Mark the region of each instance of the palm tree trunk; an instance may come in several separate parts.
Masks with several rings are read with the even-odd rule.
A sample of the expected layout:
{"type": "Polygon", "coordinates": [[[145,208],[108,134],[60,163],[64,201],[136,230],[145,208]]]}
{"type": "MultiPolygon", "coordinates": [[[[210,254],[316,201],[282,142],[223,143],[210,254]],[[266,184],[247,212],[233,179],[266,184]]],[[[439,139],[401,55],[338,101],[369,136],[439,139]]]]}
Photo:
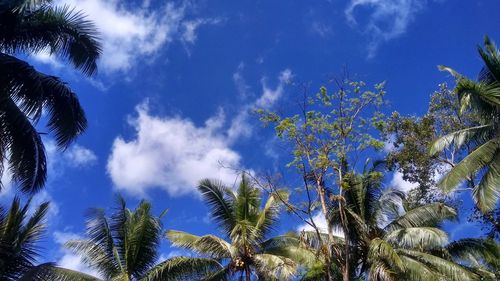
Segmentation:
{"type": "Polygon", "coordinates": [[[327,248],[326,263],[328,267],[327,270],[327,277],[328,281],[333,281],[333,277],[331,271],[330,272],[330,267],[332,260],[332,256],[330,244],[334,241],[334,238],[333,233],[330,227],[328,227],[327,214],[328,212],[326,204],[325,195],[325,190],[323,186],[322,185],[320,180],[317,180],[316,185],[317,183],[318,194],[319,194],[322,210],[324,216],[326,221],[329,240],[326,244],[327,248]]]}

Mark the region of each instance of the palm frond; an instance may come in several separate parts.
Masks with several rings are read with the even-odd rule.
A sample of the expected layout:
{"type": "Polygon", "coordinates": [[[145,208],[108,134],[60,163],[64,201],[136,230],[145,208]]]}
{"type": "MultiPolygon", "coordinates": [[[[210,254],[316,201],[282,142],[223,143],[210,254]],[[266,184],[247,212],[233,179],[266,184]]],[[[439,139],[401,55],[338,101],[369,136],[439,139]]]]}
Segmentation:
{"type": "Polygon", "coordinates": [[[448,241],[448,237],[446,233],[438,228],[432,227],[411,227],[407,228],[397,229],[388,233],[384,236],[384,240],[385,240],[395,246],[410,249],[414,249],[416,248],[425,250],[429,250],[439,248],[444,246],[448,241]]]}
{"type": "Polygon", "coordinates": [[[480,183],[474,187],[472,194],[475,202],[478,207],[482,212],[486,213],[494,209],[497,203],[500,198],[500,146],[499,146],[494,157],[487,167],[487,171],[485,173],[482,177],[480,183]]]}
{"type": "Polygon", "coordinates": [[[487,135],[492,131],[493,125],[489,124],[488,125],[484,125],[467,128],[448,134],[436,140],[432,145],[430,150],[430,154],[433,155],[438,153],[442,151],[446,148],[453,144],[456,148],[460,148],[465,143],[472,141],[476,141],[479,137],[483,141],[487,139],[487,135]]]}
{"type": "Polygon", "coordinates": [[[404,275],[407,279],[404,280],[415,281],[441,281],[446,280],[444,276],[436,272],[425,264],[415,259],[402,255],[400,257],[405,266],[405,271],[404,275]]]}
{"type": "Polygon", "coordinates": [[[8,94],[19,106],[20,110],[35,122],[39,119],[44,108],[48,109],[49,116],[48,125],[50,131],[54,133],[57,144],[61,147],[65,148],[78,136],[84,131],[87,125],[87,121],[83,110],[75,93],[72,92],[70,88],[56,77],[47,75],[37,71],[29,64],[12,56],[0,54],[0,82],[4,88],[5,92],[1,94],[8,94]]]}
{"type": "Polygon", "coordinates": [[[468,262],[472,259],[481,261],[487,264],[487,266],[493,269],[500,270],[500,248],[499,244],[492,240],[487,239],[471,238],[466,238],[455,241],[447,245],[446,248],[447,253],[457,262],[462,261],[468,262]]]}
{"type": "Polygon", "coordinates": [[[282,280],[289,280],[294,277],[297,269],[297,264],[290,259],[280,256],[269,254],[255,254],[254,258],[256,269],[258,275],[266,278],[265,280],[271,279],[282,280]]]}
{"type": "Polygon", "coordinates": [[[222,267],[215,259],[185,257],[176,257],[162,262],[147,272],[139,281],[170,281],[193,280],[204,280],[205,277],[212,273],[222,269],[222,267]]]}
{"type": "Polygon", "coordinates": [[[493,41],[491,41],[489,37],[485,36],[484,41],[484,49],[478,45],[478,51],[485,65],[485,66],[481,72],[479,78],[481,81],[485,81],[490,83],[494,81],[500,82],[500,54],[493,41]]]}
{"type": "Polygon", "coordinates": [[[468,155],[448,172],[440,181],[438,185],[443,191],[447,192],[451,192],[455,188],[463,181],[467,179],[478,171],[484,167],[488,165],[493,161],[499,147],[500,140],[496,139],[492,139],[477,148],[468,155]]]}
{"type": "Polygon", "coordinates": [[[167,239],[171,241],[173,245],[187,249],[198,253],[210,255],[211,257],[216,259],[227,258],[231,257],[231,245],[227,242],[213,235],[198,236],[194,235],[184,232],[172,230],[168,230],[166,234],[167,239]]]}
{"type": "Polygon", "coordinates": [[[46,263],[33,267],[30,271],[23,275],[19,281],[102,281],[102,280],[93,276],[83,273],[59,267],[55,266],[50,263],[46,263]]]}
{"type": "Polygon", "coordinates": [[[289,195],[286,191],[278,191],[275,193],[271,193],[266,202],[264,206],[260,211],[256,223],[256,228],[264,235],[272,229],[272,227],[276,222],[279,217],[279,214],[281,203],[280,199],[287,200],[289,195]]]}
{"type": "Polygon", "coordinates": [[[404,265],[401,260],[397,253],[391,245],[385,241],[379,238],[375,238],[370,242],[369,246],[368,259],[370,263],[379,263],[381,260],[385,264],[389,265],[391,269],[399,271],[404,271],[404,265]]]}
{"type": "Polygon", "coordinates": [[[397,252],[401,255],[403,255],[416,260],[424,264],[428,267],[438,272],[444,276],[449,280],[456,281],[468,281],[479,280],[479,276],[469,271],[463,267],[455,263],[441,258],[433,255],[417,251],[412,250],[408,250],[398,249],[397,252]]]}
{"type": "Polygon", "coordinates": [[[14,102],[10,99],[5,99],[0,104],[0,133],[2,136],[3,142],[7,144],[8,150],[10,153],[8,161],[13,180],[19,183],[22,191],[28,193],[34,193],[42,188],[46,180],[47,167],[44,147],[40,136],[14,102]]]}
{"type": "Polygon", "coordinates": [[[205,179],[200,182],[198,189],[201,193],[205,201],[209,206],[211,215],[222,228],[228,233],[232,230],[236,223],[235,212],[235,204],[236,198],[232,191],[228,188],[222,183],[217,181],[205,179]]]}
{"type": "Polygon", "coordinates": [[[87,75],[91,75],[95,73],[97,69],[97,60],[102,52],[96,28],[94,24],[86,18],[84,14],[66,6],[58,7],[54,8],[48,5],[43,5],[28,13],[21,12],[13,13],[15,20],[2,22],[0,36],[0,48],[3,52],[12,53],[21,52],[28,53],[37,53],[48,49],[51,54],[55,54],[66,58],[72,63],[74,67],[80,70],[87,75]]]}
{"type": "Polygon", "coordinates": [[[442,221],[451,219],[455,219],[457,215],[456,211],[452,208],[442,203],[432,203],[411,209],[385,227],[386,231],[390,231],[395,229],[404,228],[434,226],[442,221]]]}

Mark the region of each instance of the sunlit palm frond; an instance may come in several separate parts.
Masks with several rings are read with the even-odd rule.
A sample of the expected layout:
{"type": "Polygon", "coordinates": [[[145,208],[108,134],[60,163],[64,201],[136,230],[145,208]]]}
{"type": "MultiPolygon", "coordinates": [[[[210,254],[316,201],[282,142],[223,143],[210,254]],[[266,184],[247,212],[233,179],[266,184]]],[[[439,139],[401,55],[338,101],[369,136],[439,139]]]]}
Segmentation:
{"type": "Polygon", "coordinates": [[[452,208],[442,203],[432,203],[411,209],[404,214],[386,226],[385,229],[389,231],[400,228],[421,227],[430,226],[434,226],[439,223],[445,220],[455,219],[457,215],[456,211],[452,208]]]}
{"type": "Polygon", "coordinates": [[[444,191],[449,192],[451,191],[463,181],[469,178],[473,175],[477,173],[479,170],[493,162],[497,153],[500,148],[500,139],[492,139],[477,148],[468,155],[460,162],[456,165],[442,178],[438,184],[444,191]]]}
{"type": "Polygon", "coordinates": [[[260,211],[257,218],[256,224],[256,228],[264,235],[270,231],[272,227],[276,222],[279,217],[280,208],[282,204],[281,205],[281,200],[288,200],[289,193],[283,191],[278,191],[275,193],[271,193],[264,206],[260,211]]]}
{"type": "Polygon", "coordinates": [[[369,263],[374,264],[378,264],[382,260],[384,264],[388,265],[391,270],[404,271],[404,265],[399,256],[393,247],[387,242],[379,238],[376,238],[371,241],[369,245],[368,256],[369,263]]]}
{"type": "Polygon", "coordinates": [[[297,264],[295,262],[288,258],[281,256],[269,254],[257,254],[253,257],[256,264],[256,270],[258,275],[263,277],[267,280],[289,280],[294,277],[297,268],[297,264]]]}
{"type": "Polygon", "coordinates": [[[405,266],[405,271],[403,275],[406,279],[404,280],[413,281],[442,281],[447,280],[445,277],[432,269],[425,264],[417,260],[407,256],[401,255],[400,257],[405,266]]]}
{"type": "Polygon", "coordinates": [[[227,242],[213,235],[198,236],[194,235],[184,232],[172,230],[168,230],[166,234],[167,239],[172,242],[173,245],[176,246],[191,250],[195,252],[208,255],[216,259],[227,258],[231,257],[231,245],[227,242]]]}
{"type": "Polygon", "coordinates": [[[427,250],[439,248],[445,246],[448,241],[448,236],[445,231],[439,229],[434,227],[406,227],[408,228],[397,229],[390,232],[385,235],[383,239],[397,247],[412,249],[419,248],[417,249],[427,250]]]}

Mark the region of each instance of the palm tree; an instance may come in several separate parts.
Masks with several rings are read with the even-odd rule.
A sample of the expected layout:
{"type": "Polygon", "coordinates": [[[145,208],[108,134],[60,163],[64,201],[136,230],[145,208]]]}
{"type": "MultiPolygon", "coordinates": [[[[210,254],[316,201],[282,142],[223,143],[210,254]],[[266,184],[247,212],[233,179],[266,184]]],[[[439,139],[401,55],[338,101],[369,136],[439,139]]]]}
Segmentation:
{"type": "MultiPolygon", "coordinates": [[[[404,195],[399,191],[381,188],[381,173],[375,170],[360,175],[349,174],[346,178],[345,209],[348,227],[343,239],[339,239],[338,243],[332,246],[341,258],[332,268],[340,268],[348,260],[351,270],[350,280],[362,279],[377,280],[481,280],[494,280],[495,276],[491,273],[499,269],[498,262],[500,255],[498,244],[490,240],[472,239],[455,241],[449,244],[446,232],[439,228],[439,224],[445,220],[457,218],[454,209],[441,203],[434,203],[410,208],[404,199],[404,195]],[[348,253],[346,254],[345,242],[348,244],[348,253]]],[[[331,227],[341,229],[338,218],[340,214],[337,206],[333,205],[329,217],[331,227]]],[[[315,236],[305,232],[304,237],[310,245],[314,245],[315,236]]],[[[319,270],[316,275],[321,277],[323,273],[319,270]]]]}
{"type": "MultiPolygon", "coordinates": [[[[460,264],[456,257],[469,255],[482,258],[491,255],[499,259],[498,245],[491,246],[489,241],[476,240],[476,245],[469,243],[470,247],[460,254],[456,250],[456,245],[466,241],[457,241],[448,245],[448,235],[438,226],[445,220],[456,219],[457,215],[454,209],[442,203],[437,202],[419,206],[410,207],[400,192],[391,189],[383,190],[380,182],[382,178],[380,172],[372,171],[359,176],[352,175],[348,180],[350,188],[346,195],[346,200],[348,205],[347,216],[350,223],[349,234],[350,244],[359,249],[362,254],[358,260],[359,268],[365,269],[371,280],[386,280],[392,277],[399,277],[405,280],[479,280],[479,276],[467,268],[469,263],[460,264]]],[[[485,276],[492,276],[489,272],[485,276]]]]}
{"type": "MultiPolygon", "coordinates": [[[[58,147],[64,149],[79,135],[85,130],[87,123],[84,112],[75,93],[62,81],[57,77],[40,72],[24,61],[15,56],[19,54],[30,55],[45,51],[67,59],[75,68],[80,70],[86,75],[92,75],[97,71],[96,61],[100,55],[101,49],[94,24],[86,19],[83,14],[67,7],[52,7],[49,0],[8,0],[0,2],[0,158],[7,159],[13,180],[19,183],[23,192],[34,193],[44,186],[46,178],[46,159],[41,134],[34,128],[42,116],[42,112],[47,112],[47,129],[54,134],[58,147]]],[[[0,164],[0,175],[3,168],[3,159],[0,164]]]]}
{"type": "Polygon", "coordinates": [[[212,271],[219,269],[219,264],[209,259],[199,258],[195,259],[175,258],[158,263],[160,241],[162,234],[162,225],[161,220],[166,211],[156,217],[152,213],[152,207],[150,203],[142,200],[135,210],[127,209],[123,198],[119,197],[117,210],[108,219],[103,209],[91,209],[87,223],[87,239],[68,241],[65,246],[80,256],[85,264],[98,272],[102,279],[66,269],[47,270],[44,275],[39,276],[37,280],[58,280],[65,281],[80,280],[99,281],[103,280],[124,281],[138,280],[143,281],[156,281],[185,280],[189,277],[203,276],[212,271]]]}
{"type": "Polygon", "coordinates": [[[250,183],[243,173],[237,192],[227,187],[219,181],[205,179],[200,182],[198,188],[210,210],[212,216],[226,236],[222,238],[212,235],[199,236],[180,231],[172,230],[168,231],[166,235],[173,245],[187,249],[208,257],[224,265],[221,269],[206,276],[203,280],[225,280],[231,276],[238,276],[250,281],[255,274],[260,280],[288,280],[294,276],[298,265],[295,261],[302,255],[299,245],[299,241],[296,237],[285,235],[267,238],[279,216],[281,201],[286,199],[288,195],[283,192],[272,193],[262,207],[262,199],[260,191],[250,183]]]}
{"type": "Polygon", "coordinates": [[[0,280],[17,280],[26,273],[36,268],[35,263],[40,254],[39,249],[36,244],[40,240],[45,229],[44,218],[47,213],[49,207],[49,203],[45,202],[38,206],[34,211],[30,209],[30,200],[22,207],[19,198],[15,197],[12,202],[8,212],[0,207],[0,280]],[[32,211],[31,217],[27,215],[32,211]]]}
{"type": "Polygon", "coordinates": [[[472,196],[478,208],[485,213],[492,210],[500,197],[500,53],[494,43],[489,38],[485,36],[484,48],[478,47],[479,53],[484,63],[477,82],[461,75],[448,67],[441,66],[440,69],[450,72],[457,80],[455,90],[460,101],[462,113],[468,110],[477,114],[480,121],[479,125],[460,130],[444,136],[435,141],[431,149],[432,155],[441,152],[447,147],[453,144],[458,149],[468,145],[468,155],[451,169],[439,182],[439,186],[445,191],[449,192],[455,190],[458,185],[466,180],[472,185],[472,196]],[[473,181],[478,174],[480,178],[478,185],[473,181]]]}

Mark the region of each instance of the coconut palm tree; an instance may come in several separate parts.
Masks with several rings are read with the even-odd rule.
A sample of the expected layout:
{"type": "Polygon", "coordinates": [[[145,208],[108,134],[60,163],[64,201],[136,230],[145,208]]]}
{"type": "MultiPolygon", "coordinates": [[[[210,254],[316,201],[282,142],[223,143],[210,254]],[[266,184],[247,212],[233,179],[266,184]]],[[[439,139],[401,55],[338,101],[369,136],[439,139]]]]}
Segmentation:
{"type": "Polygon", "coordinates": [[[90,209],[87,225],[87,238],[79,240],[71,240],[66,242],[65,246],[81,257],[83,262],[90,268],[98,272],[101,278],[94,277],[81,273],[65,269],[49,270],[36,280],[58,280],[65,281],[80,280],[99,281],[103,280],[124,281],[138,280],[143,281],[160,281],[197,279],[197,276],[203,276],[220,268],[219,264],[210,259],[200,258],[175,258],[164,261],[158,263],[160,241],[162,234],[162,225],[161,220],[165,212],[157,216],[152,215],[151,204],[142,200],[135,210],[127,209],[123,198],[119,197],[118,202],[118,207],[110,217],[106,217],[103,209],[90,209]]]}
{"type": "MultiPolygon", "coordinates": [[[[466,241],[458,241],[448,245],[448,234],[438,226],[445,220],[455,219],[457,215],[454,209],[442,203],[434,203],[413,207],[409,206],[400,191],[389,189],[384,190],[381,186],[382,174],[374,169],[361,175],[350,175],[346,178],[346,182],[349,187],[345,197],[347,206],[346,215],[349,225],[348,232],[345,236],[350,250],[348,257],[355,268],[359,269],[358,274],[363,274],[371,280],[393,280],[397,279],[410,280],[479,280],[480,276],[492,277],[491,273],[484,269],[484,274],[478,275],[469,270],[470,263],[461,264],[455,258],[459,256],[473,255],[478,259],[486,257],[500,257],[498,245],[490,246],[491,242],[476,240],[476,245],[468,242],[469,248],[461,253],[457,253],[457,245],[466,241]]],[[[333,208],[331,214],[332,227],[337,227],[335,218],[339,213],[337,209],[333,208]]]]}
{"type": "Polygon", "coordinates": [[[23,207],[18,197],[15,196],[8,211],[0,207],[0,280],[17,280],[26,273],[33,270],[36,261],[40,254],[39,249],[36,245],[42,237],[45,228],[44,219],[49,207],[49,203],[45,202],[38,206],[34,211],[30,209],[30,200],[23,207]]]}
{"type": "Polygon", "coordinates": [[[478,81],[474,81],[447,67],[441,66],[440,69],[450,72],[457,80],[455,90],[461,104],[461,112],[471,111],[478,115],[480,123],[476,126],[460,130],[444,136],[435,141],[431,149],[432,154],[437,154],[453,144],[458,150],[467,145],[467,156],[457,164],[440,180],[439,185],[443,190],[449,192],[455,190],[460,183],[467,180],[472,187],[472,196],[478,208],[485,213],[491,211],[496,205],[500,196],[500,53],[494,43],[489,38],[485,36],[484,47],[477,47],[483,61],[484,66],[480,73],[478,81]],[[475,183],[476,174],[480,178],[479,183],[475,183]]]}
{"type": "MultiPolygon", "coordinates": [[[[439,227],[441,222],[456,218],[456,213],[454,209],[441,203],[433,203],[410,208],[400,191],[382,188],[381,184],[382,174],[375,169],[360,175],[348,174],[345,180],[346,190],[344,199],[346,204],[345,213],[348,223],[347,233],[332,247],[341,259],[335,260],[337,264],[328,267],[335,272],[343,272],[336,269],[343,267],[347,258],[351,271],[350,280],[424,280],[495,280],[494,272],[498,270],[498,261],[500,257],[499,246],[494,241],[478,239],[466,239],[448,243],[448,234],[439,227]]],[[[338,218],[340,212],[333,204],[329,215],[330,227],[341,229],[338,218]]],[[[321,264],[311,268],[312,273],[308,272],[305,277],[315,274],[318,280],[322,280],[326,266],[321,264]]],[[[316,235],[304,232],[303,237],[314,248],[316,235]]]]}
{"type": "Polygon", "coordinates": [[[244,174],[236,192],[218,181],[205,179],[200,182],[198,188],[210,210],[211,215],[226,236],[222,238],[212,235],[199,236],[180,231],[171,230],[166,233],[166,237],[171,241],[173,245],[187,249],[220,262],[223,268],[208,275],[203,280],[225,280],[233,275],[246,280],[250,280],[256,277],[260,280],[288,280],[294,276],[297,266],[296,260],[303,255],[299,246],[299,241],[296,237],[285,235],[268,238],[271,231],[279,216],[281,201],[289,196],[285,192],[272,193],[261,207],[262,197],[259,189],[253,186],[244,174]]]}
{"type": "MultiPolygon", "coordinates": [[[[0,5],[0,158],[8,160],[8,166],[12,173],[13,180],[18,182],[22,191],[30,193],[38,191],[45,183],[47,166],[41,134],[36,128],[36,124],[42,117],[42,112],[47,114],[46,119],[48,130],[54,134],[58,147],[64,149],[79,135],[85,130],[87,123],[84,112],[75,93],[62,81],[57,77],[40,72],[26,62],[16,56],[20,55],[27,56],[43,52],[48,52],[63,58],[86,75],[93,75],[97,69],[96,61],[101,53],[101,49],[95,27],[83,14],[67,7],[53,7],[50,0],[1,0],[0,5]]],[[[3,171],[3,159],[0,163],[0,175],[3,171]]]]}

